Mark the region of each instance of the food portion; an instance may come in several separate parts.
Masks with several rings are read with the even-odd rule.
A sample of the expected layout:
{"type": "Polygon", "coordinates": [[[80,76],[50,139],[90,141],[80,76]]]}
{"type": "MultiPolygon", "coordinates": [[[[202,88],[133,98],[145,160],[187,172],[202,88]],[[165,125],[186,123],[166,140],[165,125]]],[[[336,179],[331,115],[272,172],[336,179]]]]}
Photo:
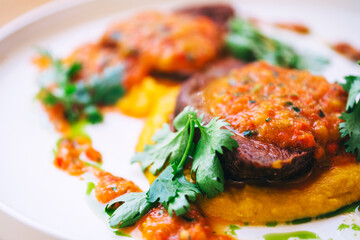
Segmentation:
{"type": "Polygon", "coordinates": [[[139,82],[143,78],[147,75],[149,70],[147,66],[138,61],[137,57],[131,56],[125,57],[119,53],[118,48],[105,44],[100,41],[99,42],[86,44],[78,48],[68,57],[63,61],[69,63],[77,63],[81,65],[81,69],[78,74],[77,81],[82,81],[87,82],[95,75],[101,75],[106,69],[115,67],[116,66],[121,66],[123,69],[123,76],[118,78],[119,84],[121,84],[124,88],[128,89],[134,84],[139,82]]]}
{"type": "MultiPolygon", "coordinates": [[[[151,11],[141,12],[112,25],[98,41],[80,46],[66,58],[57,59],[44,50],[35,61],[41,71],[40,82],[41,88],[37,96],[61,137],[56,147],[54,165],[71,175],[94,179],[88,185],[87,194],[103,206],[109,217],[109,223],[119,236],[133,235],[147,239],[232,239],[240,225],[251,224],[283,223],[302,218],[312,218],[360,200],[360,169],[357,164],[360,154],[360,108],[358,97],[360,90],[360,76],[347,76],[345,84],[331,84],[323,77],[308,72],[328,62],[322,59],[317,62],[299,52],[289,44],[265,35],[255,23],[236,17],[234,9],[225,4],[186,7],[169,11],[151,11]],[[102,170],[101,165],[104,160],[101,153],[93,148],[90,138],[82,131],[86,123],[101,123],[106,111],[118,111],[134,118],[146,118],[132,161],[140,165],[151,185],[149,189],[141,189],[131,181],[102,170]]],[[[309,29],[298,25],[281,24],[277,27],[294,30],[302,34],[309,33],[309,29]]]]}
{"type": "Polygon", "coordinates": [[[63,138],[58,141],[55,156],[54,165],[59,169],[67,172],[68,174],[78,176],[83,174],[89,170],[89,166],[94,165],[101,165],[102,161],[102,157],[101,153],[96,150],[92,147],[91,140],[86,137],[76,137],[74,138],[63,138]]]}
{"type": "Polygon", "coordinates": [[[91,123],[98,123],[103,121],[102,113],[105,106],[112,106],[128,91],[140,84],[148,75],[154,75],[173,80],[180,80],[201,69],[214,60],[221,54],[225,34],[224,25],[233,14],[232,8],[228,6],[210,6],[204,9],[200,8],[194,12],[189,9],[177,12],[162,12],[152,11],[140,13],[110,27],[97,42],[86,44],[78,48],[65,59],[56,59],[49,52],[42,50],[34,61],[40,69],[42,73],[40,77],[41,90],[37,96],[43,104],[51,119],[55,124],[58,131],[63,132],[69,131],[69,125],[85,119],[91,123]],[[212,18],[217,19],[216,23],[212,18]],[[220,24],[219,19],[223,19],[220,24]]]}
{"type": "Polygon", "coordinates": [[[91,123],[97,123],[102,122],[103,117],[100,111],[100,107],[112,105],[116,103],[118,99],[124,95],[125,89],[122,85],[123,75],[124,69],[123,65],[118,65],[106,68],[103,72],[94,74],[87,78],[81,78],[84,74],[83,65],[78,62],[67,63],[59,59],[54,59],[49,53],[44,52],[37,61],[42,63],[47,62],[40,78],[41,89],[37,96],[49,114],[50,119],[54,122],[56,128],[59,132],[68,133],[70,129],[70,125],[78,122],[84,118],[91,123]]]}
{"type": "Polygon", "coordinates": [[[323,77],[313,76],[307,71],[290,70],[272,66],[264,62],[257,63],[241,68],[242,64],[229,59],[219,63],[204,73],[195,76],[183,85],[179,95],[176,109],[177,113],[186,106],[192,106],[199,110],[201,114],[205,114],[205,119],[214,116],[218,116],[226,120],[231,126],[235,133],[235,138],[240,145],[236,152],[227,152],[222,160],[229,178],[235,180],[253,179],[278,180],[285,180],[302,176],[311,170],[316,160],[330,159],[334,153],[329,153],[325,150],[330,147],[339,149],[340,139],[338,128],[341,121],[338,117],[345,109],[347,94],[338,84],[329,84],[323,77]],[[211,74],[214,72],[219,75],[211,74]],[[222,70],[223,74],[219,74],[222,70]]]}
{"type": "Polygon", "coordinates": [[[187,74],[202,68],[207,63],[215,58],[218,54],[222,44],[223,38],[223,34],[218,25],[208,18],[200,16],[194,16],[187,14],[152,12],[141,13],[128,20],[115,25],[106,32],[102,39],[103,44],[113,46],[117,48],[119,54],[125,57],[134,56],[142,64],[148,66],[151,70],[163,72],[177,72],[187,74]]]}
{"type": "Polygon", "coordinates": [[[236,141],[231,138],[232,134],[229,130],[223,128],[227,123],[216,118],[212,119],[208,124],[202,123],[202,118],[196,116],[196,112],[190,108],[186,108],[172,121],[176,132],[172,132],[168,124],[164,124],[162,129],[156,132],[152,139],[155,143],[151,145],[146,145],[143,152],[137,153],[133,158],[132,162],[140,162],[144,170],[148,168],[151,173],[158,176],[152,183],[148,191],[145,193],[134,195],[128,194],[115,199],[106,206],[111,209],[113,205],[123,201],[123,204],[111,213],[110,224],[113,227],[126,227],[133,224],[143,216],[158,203],[162,204],[169,212],[170,216],[181,216],[188,212],[190,208],[190,202],[194,202],[202,196],[214,197],[224,190],[224,176],[218,155],[223,153],[223,148],[230,150],[237,146],[236,141]],[[197,142],[194,141],[194,135],[195,131],[199,133],[197,142]],[[191,176],[186,176],[186,171],[191,168],[191,176]]]}
{"type": "MultiPolygon", "coordinates": [[[[214,221],[242,224],[246,223],[254,225],[272,223],[296,222],[306,218],[306,221],[314,217],[334,211],[348,204],[358,201],[360,197],[360,190],[358,185],[359,179],[358,175],[359,169],[355,155],[347,153],[359,144],[352,142],[346,145],[351,147],[344,148],[344,139],[340,139],[338,132],[336,145],[334,142],[325,147],[325,159],[313,159],[314,163],[311,174],[304,176],[300,181],[292,182],[264,183],[256,184],[252,181],[244,181],[239,182],[229,181],[225,182],[225,187],[223,192],[212,198],[206,198],[197,202],[198,205],[206,216],[214,221]]],[[[359,78],[355,76],[347,77],[347,84],[343,85],[345,91],[349,91],[349,87],[353,86],[353,92],[356,96],[360,91],[355,90],[357,82],[359,78]]],[[[358,104],[351,109],[346,113],[337,113],[338,117],[345,114],[350,118],[355,118],[360,115],[356,112],[358,104]]],[[[340,96],[346,95],[344,91],[339,89],[339,86],[333,86],[326,82],[322,82],[331,89],[341,92],[340,96]]],[[[235,62],[229,58],[227,61],[223,62],[223,66],[234,66],[235,62]]],[[[194,81],[190,81],[184,85],[180,92],[178,99],[182,99],[181,95],[186,87],[186,84],[194,83],[194,81]]],[[[264,64],[260,62],[252,66],[246,66],[245,68],[253,69],[264,64]]],[[[214,76],[219,76],[220,70],[215,67],[212,69],[214,76]]],[[[144,132],[141,136],[142,139],[147,137],[149,142],[152,136],[144,132]]],[[[340,127],[344,127],[349,130],[349,126],[349,122],[342,122],[340,127]]],[[[350,139],[357,139],[358,134],[352,131],[350,139]]],[[[265,64],[268,67],[275,68],[279,71],[290,71],[265,64]]],[[[346,97],[342,108],[345,112],[346,97]]],[[[199,82],[205,83],[203,78],[199,78],[199,82]]],[[[200,93],[192,96],[201,97],[200,93]]],[[[193,101],[196,103],[203,103],[203,101],[193,101]]],[[[204,120],[206,121],[207,113],[205,112],[204,120]]],[[[157,115],[162,115],[161,109],[157,115]]],[[[221,82],[221,78],[214,78],[221,82]]],[[[191,99],[187,95],[184,99],[191,99]]],[[[225,171],[227,167],[222,163],[225,171]]],[[[224,160],[224,155],[219,159],[224,160]]],[[[288,167],[296,167],[293,164],[288,167]]],[[[207,76],[209,76],[211,71],[209,71],[207,76]]],[[[216,88],[216,90],[221,90],[221,88],[216,88]]],[[[347,103],[352,102],[347,99],[347,103]]],[[[254,74],[259,72],[255,70],[254,74]]],[[[201,91],[201,89],[192,88],[201,91]]],[[[150,127],[149,123],[146,127],[150,127]]],[[[354,149],[354,153],[358,152],[354,149]]],[[[302,73],[306,75],[309,73],[302,73]]]]}
{"type": "Polygon", "coordinates": [[[268,61],[270,63],[285,67],[301,69],[306,67],[306,62],[292,47],[277,40],[268,37],[263,34],[251,23],[238,18],[230,20],[229,27],[229,32],[226,38],[226,46],[235,57],[248,61],[260,60],[260,59],[268,61]]]}
{"type": "Polygon", "coordinates": [[[160,206],[153,209],[142,219],[138,229],[142,232],[142,236],[146,239],[152,240],[175,239],[191,239],[200,240],[204,239],[215,240],[231,240],[234,239],[230,236],[224,235],[220,235],[216,234],[212,228],[208,220],[202,214],[199,210],[195,208],[190,210],[189,212],[182,217],[177,217],[175,216],[171,217],[164,207],[160,206]]]}
{"type": "Polygon", "coordinates": [[[229,184],[225,189],[223,193],[216,197],[211,199],[207,199],[200,204],[202,212],[209,218],[241,224],[248,223],[251,225],[264,225],[270,223],[280,224],[289,223],[308,222],[324,214],[335,211],[352,203],[359,201],[360,197],[360,190],[359,185],[360,177],[360,168],[353,156],[342,156],[335,159],[344,162],[325,171],[318,170],[314,172],[312,176],[300,184],[266,185],[263,186],[247,184],[233,185],[229,184]],[[227,205],[227,209],[222,207],[227,205]]]}

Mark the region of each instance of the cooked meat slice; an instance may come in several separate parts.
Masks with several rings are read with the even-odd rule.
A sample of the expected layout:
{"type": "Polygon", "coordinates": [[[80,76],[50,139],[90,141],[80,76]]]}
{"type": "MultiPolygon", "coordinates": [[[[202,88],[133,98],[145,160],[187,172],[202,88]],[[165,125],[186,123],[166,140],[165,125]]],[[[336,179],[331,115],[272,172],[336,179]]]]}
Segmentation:
{"type": "MultiPolygon", "coordinates": [[[[303,176],[312,169],[314,162],[314,148],[302,149],[285,147],[281,147],[269,142],[258,140],[255,138],[245,136],[232,127],[228,127],[235,133],[234,139],[239,143],[239,147],[235,150],[231,152],[227,150],[221,158],[222,164],[227,178],[235,181],[250,180],[284,181],[303,176]]],[[[214,116],[209,110],[209,106],[206,106],[206,100],[202,93],[207,86],[214,80],[229,74],[234,69],[238,69],[243,67],[244,63],[231,58],[227,58],[217,62],[204,72],[192,76],[182,87],[180,91],[175,109],[175,115],[182,111],[185,106],[192,106],[197,109],[199,114],[204,114],[204,119],[207,123],[214,116]]]]}
{"type": "Polygon", "coordinates": [[[231,5],[219,3],[214,3],[216,4],[207,4],[187,7],[178,9],[177,12],[181,13],[190,14],[196,16],[205,16],[211,19],[219,25],[225,28],[227,23],[230,18],[234,17],[235,13],[235,12],[231,5]]]}
{"type": "Polygon", "coordinates": [[[223,156],[220,156],[225,173],[228,178],[236,181],[247,180],[285,181],[299,178],[307,174],[312,168],[315,162],[313,149],[306,151],[278,147],[273,144],[265,143],[247,138],[240,135],[235,135],[234,139],[239,143],[239,147],[233,152],[226,150],[223,156]]]}
{"type": "Polygon", "coordinates": [[[179,94],[175,108],[175,116],[182,111],[184,107],[188,106],[192,106],[201,112],[205,114],[204,109],[203,103],[197,94],[198,93],[207,86],[208,83],[217,78],[225,75],[233,69],[242,67],[246,64],[233,58],[229,57],[228,58],[222,59],[214,63],[205,71],[201,73],[197,73],[195,74],[183,84],[179,94]]]}

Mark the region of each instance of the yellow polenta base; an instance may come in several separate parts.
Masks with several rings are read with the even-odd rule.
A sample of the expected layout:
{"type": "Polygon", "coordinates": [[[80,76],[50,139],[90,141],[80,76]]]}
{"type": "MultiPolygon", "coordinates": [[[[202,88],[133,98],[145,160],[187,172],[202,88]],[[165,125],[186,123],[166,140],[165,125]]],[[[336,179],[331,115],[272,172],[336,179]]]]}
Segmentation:
{"type": "Polygon", "coordinates": [[[301,188],[287,189],[280,189],[247,185],[243,187],[228,187],[223,193],[212,199],[206,199],[199,205],[206,216],[224,221],[241,223],[246,222],[253,224],[262,224],[275,221],[280,222],[284,222],[306,217],[314,217],[318,215],[337,210],[342,207],[357,201],[360,199],[360,165],[352,163],[345,165],[336,167],[324,173],[312,183],[301,188]]]}
{"type": "MultiPolygon", "coordinates": [[[[205,199],[199,203],[199,206],[207,217],[227,222],[236,223],[240,223],[247,222],[253,224],[264,224],[268,222],[283,222],[306,217],[314,217],[318,215],[333,211],[352,203],[360,200],[360,165],[353,163],[338,166],[322,174],[315,180],[300,187],[284,189],[247,185],[240,187],[234,187],[228,186],[223,193],[212,199],[205,199]]],[[[151,143],[151,138],[157,129],[161,128],[164,123],[169,121],[169,117],[174,108],[179,87],[175,86],[167,88],[166,94],[163,90],[157,92],[162,92],[156,103],[153,103],[142,133],[141,133],[136,151],[142,151],[145,144],[151,143]]],[[[151,183],[155,177],[149,173],[145,174],[151,183]]],[[[160,83],[154,87],[164,88],[160,83]]],[[[139,89],[139,91],[144,91],[144,89],[139,89]]],[[[131,109],[136,111],[136,107],[131,109]]]]}

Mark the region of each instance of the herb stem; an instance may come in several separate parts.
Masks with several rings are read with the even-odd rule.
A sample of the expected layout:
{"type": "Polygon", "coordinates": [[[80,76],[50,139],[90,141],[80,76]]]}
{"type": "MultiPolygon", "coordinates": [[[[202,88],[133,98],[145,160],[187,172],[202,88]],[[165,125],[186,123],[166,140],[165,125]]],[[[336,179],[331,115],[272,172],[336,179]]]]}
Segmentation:
{"type": "Polygon", "coordinates": [[[185,162],[188,157],[192,142],[193,142],[194,131],[195,127],[194,120],[193,120],[191,115],[189,115],[190,132],[189,137],[185,151],[179,164],[177,170],[182,168],[185,162]]]}

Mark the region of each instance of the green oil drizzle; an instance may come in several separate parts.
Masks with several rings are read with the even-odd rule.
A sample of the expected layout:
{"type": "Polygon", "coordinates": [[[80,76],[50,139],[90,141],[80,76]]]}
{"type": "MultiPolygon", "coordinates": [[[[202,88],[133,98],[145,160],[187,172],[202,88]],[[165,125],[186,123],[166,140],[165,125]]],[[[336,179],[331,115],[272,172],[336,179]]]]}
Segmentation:
{"type": "Polygon", "coordinates": [[[337,230],[340,231],[341,231],[350,227],[349,225],[343,223],[341,224],[340,224],[337,230]]]}
{"type": "Polygon", "coordinates": [[[114,233],[118,236],[122,236],[132,238],[132,236],[128,234],[121,232],[117,230],[118,231],[114,231],[114,233]]]}
{"type": "Polygon", "coordinates": [[[295,225],[300,224],[306,223],[311,221],[313,219],[310,217],[305,217],[307,218],[296,219],[291,221],[291,223],[295,225]]]}
{"type": "Polygon", "coordinates": [[[236,232],[234,231],[242,229],[241,228],[240,226],[231,224],[230,226],[229,224],[229,230],[224,233],[226,234],[230,234],[236,236],[236,232]]]}
{"type": "Polygon", "coordinates": [[[91,182],[89,182],[88,181],[87,186],[86,194],[89,196],[94,188],[95,188],[95,183],[91,182]]]}
{"type": "Polygon", "coordinates": [[[360,226],[356,224],[352,224],[351,226],[354,231],[360,231],[360,226]]]}
{"type": "Polygon", "coordinates": [[[267,222],[266,225],[268,227],[274,227],[278,225],[278,222],[274,221],[270,222],[267,222]]]}
{"type": "Polygon", "coordinates": [[[275,233],[267,234],[263,236],[265,240],[287,240],[291,238],[306,239],[320,239],[318,235],[312,232],[306,231],[296,231],[298,232],[280,233],[275,233]]]}
{"type": "Polygon", "coordinates": [[[360,202],[355,202],[355,203],[345,206],[332,212],[327,213],[317,216],[316,219],[321,219],[333,217],[341,214],[346,213],[354,212],[357,207],[359,206],[360,202]]]}
{"type": "MultiPolygon", "coordinates": [[[[355,203],[348,205],[334,211],[316,216],[315,218],[309,217],[298,219],[293,220],[291,221],[287,221],[286,224],[288,225],[292,224],[295,225],[300,224],[307,223],[313,220],[314,219],[319,219],[330,218],[341,214],[355,212],[359,207],[360,202],[355,202],[355,203]]],[[[272,226],[270,222],[265,225],[269,227],[272,226]]],[[[360,227],[359,225],[359,230],[357,231],[360,231],[360,227]]]]}
{"type": "Polygon", "coordinates": [[[81,120],[71,125],[70,133],[68,137],[72,138],[75,137],[83,137],[90,138],[88,134],[85,132],[85,128],[88,123],[89,122],[85,120],[81,120]]]}

